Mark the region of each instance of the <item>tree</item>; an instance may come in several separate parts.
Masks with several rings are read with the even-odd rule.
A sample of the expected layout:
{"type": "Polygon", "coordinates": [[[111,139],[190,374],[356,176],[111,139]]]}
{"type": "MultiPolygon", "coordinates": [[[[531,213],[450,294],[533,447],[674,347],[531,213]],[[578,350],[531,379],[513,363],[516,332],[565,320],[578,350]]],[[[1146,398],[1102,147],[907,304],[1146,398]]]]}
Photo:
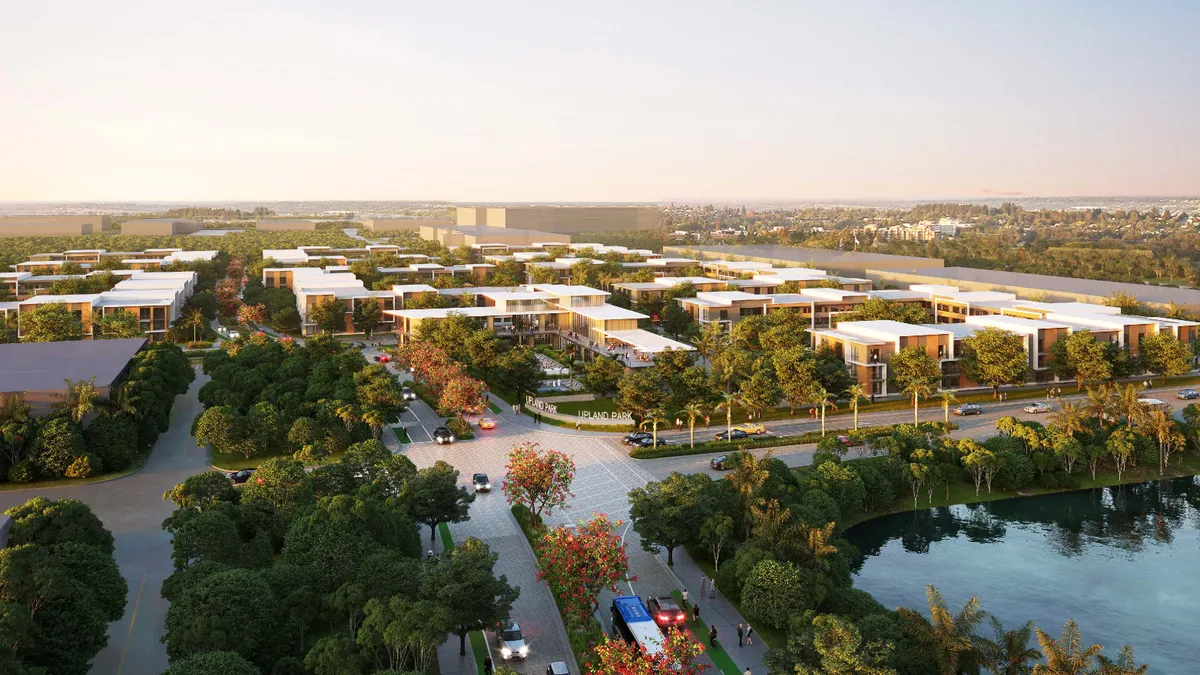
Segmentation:
{"type": "Polygon", "coordinates": [[[881,298],[870,298],[856,306],[853,311],[841,314],[836,317],[837,322],[848,321],[891,320],[913,324],[921,324],[932,323],[933,319],[925,308],[919,305],[898,302],[881,298]]]}
{"type": "Polygon", "coordinates": [[[795,613],[802,613],[816,604],[812,574],[790,562],[767,559],[757,563],[743,584],[741,591],[741,607],[749,620],[762,622],[777,629],[786,627],[790,617],[795,613]]]}
{"type": "Polygon", "coordinates": [[[690,447],[694,448],[694,434],[695,422],[698,417],[704,414],[705,408],[700,403],[694,402],[689,402],[684,407],[681,412],[687,417],[688,423],[690,442],[690,447]]]}
{"type": "Polygon", "coordinates": [[[930,396],[936,391],[941,380],[941,369],[937,361],[928,355],[922,346],[908,346],[892,355],[888,366],[895,385],[905,394],[912,398],[914,411],[914,425],[918,423],[918,405],[920,398],[930,396]]]}
{"type": "Polygon", "coordinates": [[[308,310],[308,319],[321,333],[332,334],[345,331],[345,309],[342,303],[334,298],[327,298],[312,305],[308,310]]]}
{"type": "Polygon", "coordinates": [[[1136,435],[1130,430],[1126,428],[1121,428],[1114,431],[1105,442],[1105,446],[1114,463],[1118,473],[1118,481],[1120,481],[1129,460],[1133,455],[1135,450],[1135,441],[1136,435]]]}
{"type": "Polygon", "coordinates": [[[262,675],[260,670],[238,653],[229,651],[205,651],[176,662],[161,674],[164,675],[262,675]]]}
{"type": "Polygon", "coordinates": [[[265,305],[261,304],[244,304],[238,308],[236,315],[238,323],[245,326],[265,324],[267,318],[267,313],[265,305]]]}
{"type": "Polygon", "coordinates": [[[263,507],[286,523],[299,511],[314,502],[311,478],[301,463],[289,458],[273,458],[260,465],[251,479],[242,489],[242,505],[257,505],[263,507]]]}
{"type": "Polygon", "coordinates": [[[432,466],[420,470],[404,484],[401,494],[401,499],[406,505],[409,512],[417,522],[429,525],[431,532],[431,542],[436,540],[436,526],[442,522],[462,522],[468,519],[470,506],[476,495],[458,484],[459,471],[441,459],[432,466]]]}
{"type": "Polygon", "coordinates": [[[214,406],[207,409],[197,418],[194,429],[194,437],[199,444],[209,446],[215,451],[221,453],[240,453],[248,458],[255,455],[260,449],[250,438],[250,431],[244,417],[230,406],[214,406]]]}
{"type": "Polygon", "coordinates": [[[953,403],[959,399],[951,392],[947,391],[939,394],[942,404],[944,415],[944,422],[949,424],[950,409],[953,403]]]}
{"type": "Polygon", "coordinates": [[[858,431],[858,423],[859,403],[868,399],[867,394],[867,386],[860,383],[856,383],[847,389],[846,394],[853,413],[853,430],[858,431]]]}
{"type": "Polygon", "coordinates": [[[165,621],[166,632],[161,641],[166,642],[168,658],[175,662],[209,651],[231,651],[258,665],[273,665],[275,649],[272,644],[277,638],[278,616],[277,603],[271,589],[258,572],[242,569],[234,569],[213,574],[201,580],[170,602],[165,621]]]}
{"type": "Polygon", "coordinates": [[[1068,436],[1072,436],[1083,432],[1086,428],[1084,422],[1084,409],[1074,402],[1067,401],[1061,403],[1060,410],[1053,412],[1049,417],[1048,424],[1050,428],[1068,436]]]}
{"type": "Polygon", "coordinates": [[[201,511],[216,504],[223,502],[235,502],[237,494],[228,477],[219,471],[211,470],[190,476],[183,482],[164,492],[162,499],[172,501],[179,509],[194,509],[201,511]]]}
{"type": "Polygon", "coordinates": [[[726,410],[727,426],[726,438],[729,439],[731,437],[732,425],[732,416],[733,408],[741,402],[740,395],[730,392],[722,392],[721,396],[722,398],[715,408],[718,410],[726,410]]]}
{"type": "Polygon", "coordinates": [[[1029,357],[1025,347],[1025,337],[1007,330],[989,326],[977,331],[973,335],[962,340],[963,351],[959,359],[959,366],[968,380],[991,387],[993,391],[993,398],[997,398],[1000,387],[1006,385],[1013,386],[1023,384],[1029,373],[1029,357]]]}
{"type": "Polygon", "coordinates": [[[687,311],[683,309],[681,305],[673,300],[667,303],[663,313],[662,326],[667,334],[677,339],[682,335],[686,333],[692,324],[692,320],[687,311]]]}
{"type": "Polygon", "coordinates": [[[619,534],[615,530],[622,522],[609,520],[605,514],[595,514],[591,520],[570,528],[561,525],[546,532],[536,544],[538,556],[538,579],[547,583],[558,599],[564,616],[572,626],[585,626],[598,607],[598,595],[604,588],[616,593],[616,584],[628,578],[628,558],[619,534]]]}
{"type": "Polygon", "coordinates": [[[1121,650],[1117,659],[1113,661],[1102,655],[1097,655],[1098,665],[1097,675],[1145,675],[1148,671],[1148,665],[1137,665],[1133,652],[1133,648],[1129,645],[1124,645],[1121,650]]]}
{"type": "Polygon", "coordinates": [[[827,407],[832,407],[836,409],[835,401],[836,397],[821,386],[814,386],[809,395],[809,399],[813,406],[820,409],[821,427],[822,438],[825,436],[825,415],[827,407]]]}
{"type": "Polygon", "coordinates": [[[51,500],[41,496],[33,498],[21,505],[8,509],[5,514],[13,519],[8,541],[9,546],[32,544],[43,546],[51,546],[58,543],[73,542],[90,545],[111,556],[114,549],[114,538],[94,514],[88,505],[73,499],[51,500]]]}
{"type": "Polygon", "coordinates": [[[76,382],[64,378],[65,390],[61,393],[52,394],[56,400],[50,406],[53,411],[66,417],[77,423],[81,423],[86,416],[95,410],[101,397],[95,383],[95,375],[85,381],[81,380],[76,382]]]}
{"type": "Polygon", "coordinates": [[[563,506],[571,495],[570,488],[576,470],[574,461],[566,454],[555,450],[542,450],[537,442],[525,442],[514,446],[510,452],[502,488],[509,504],[523,504],[535,519],[540,519],[543,514],[549,515],[552,510],[563,506]]]}
{"type": "Polygon", "coordinates": [[[707,475],[672,473],[666,480],[647,483],[645,487],[636,488],[629,493],[630,515],[634,530],[641,536],[643,549],[656,554],[664,547],[667,552],[667,565],[673,567],[673,552],[675,548],[696,540],[696,536],[710,512],[710,496],[715,485],[707,475]]]}
{"type": "Polygon", "coordinates": [[[893,647],[891,643],[876,641],[864,644],[861,634],[854,624],[834,615],[822,614],[813,619],[813,648],[820,660],[820,667],[812,667],[803,663],[797,664],[795,669],[796,675],[895,675],[896,671],[886,665],[893,647]]]}
{"type": "Polygon", "coordinates": [[[1158,373],[1165,384],[1167,377],[1174,377],[1188,373],[1191,369],[1193,357],[1191,348],[1182,342],[1171,333],[1163,331],[1156,334],[1142,336],[1140,343],[1139,350],[1144,363],[1151,372],[1158,373]]]}
{"type": "MultiPolygon", "coordinates": [[[[659,675],[663,673],[672,673],[676,675],[699,675],[708,668],[696,661],[706,648],[686,631],[666,631],[661,648],[651,655],[645,649],[619,638],[614,639],[604,636],[591,653],[591,660],[585,665],[588,675],[659,675]]],[[[509,675],[497,669],[495,675],[509,675]]]]}
{"type": "Polygon", "coordinates": [[[387,657],[378,661],[379,666],[397,671],[411,661],[416,672],[422,673],[428,670],[436,658],[436,650],[452,627],[446,609],[436,603],[426,600],[411,601],[402,596],[394,596],[385,601],[373,598],[367,602],[362,626],[357,635],[357,644],[375,653],[383,652],[387,657]]]}
{"type": "Polygon", "coordinates": [[[486,410],[488,400],[487,395],[487,385],[481,381],[465,376],[460,376],[447,381],[438,400],[437,410],[440,415],[451,417],[460,417],[470,413],[477,414],[482,411],[486,410]]]}
{"type": "Polygon", "coordinates": [[[44,303],[36,305],[32,310],[20,314],[20,324],[23,342],[47,342],[77,340],[82,339],[83,331],[81,320],[62,303],[44,303]]]}
{"type": "Polygon", "coordinates": [[[715,514],[705,519],[701,526],[700,533],[700,541],[708,547],[714,562],[714,572],[718,572],[721,552],[725,543],[733,535],[734,522],[730,516],[722,514],[715,514]]]}
{"type": "Polygon", "coordinates": [[[83,438],[78,424],[69,418],[54,418],[41,425],[34,440],[33,459],[40,472],[46,476],[57,477],[63,476],[74,461],[84,454],[83,438]]]}
{"type": "Polygon", "coordinates": [[[979,597],[971,597],[957,614],[951,614],[940,592],[934,586],[928,586],[927,591],[931,620],[911,608],[898,608],[898,612],[905,632],[933,654],[938,668],[938,675],[956,675],[965,656],[972,654],[975,640],[974,630],[988,615],[980,609],[979,597]]]}
{"type": "Polygon", "coordinates": [[[1093,644],[1086,648],[1082,647],[1082,639],[1077,625],[1073,619],[1066,621],[1060,640],[1056,640],[1045,633],[1039,627],[1035,629],[1037,638],[1045,663],[1035,665],[1032,671],[1034,675],[1090,675],[1095,659],[1102,649],[1100,645],[1093,644]]]}
{"type": "Polygon", "coordinates": [[[665,411],[659,409],[655,409],[647,412],[645,417],[639,423],[639,428],[644,429],[648,426],[652,426],[652,438],[654,447],[658,447],[657,438],[657,429],[660,424],[664,425],[669,423],[665,411]]]}
{"type": "Polygon", "coordinates": [[[608,397],[617,391],[618,385],[624,374],[624,367],[614,359],[606,356],[598,356],[586,369],[586,380],[585,384],[588,391],[602,397],[608,397]]]}
{"type": "Polygon", "coordinates": [[[383,309],[378,299],[373,297],[369,297],[357,303],[352,314],[352,321],[355,327],[369,337],[381,323],[383,316],[383,309]]]}
{"type": "Polygon", "coordinates": [[[131,312],[124,309],[117,309],[116,311],[103,315],[96,323],[97,333],[100,339],[116,339],[142,337],[144,333],[141,328],[139,317],[131,312]]]}
{"type": "Polygon", "coordinates": [[[1041,656],[1037,650],[1030,647],[1034,626],[1032,621],[1028,621],[1020,629],[1005,631],[1002,624],[994,617],[989,617],[995,636],[994,640],[981,640],[979,644],[979,661],[996,675],[1031,675],[1033,668],[1032,662],[1037,660],[1041,656]]]}
{"type": "Polygon", "coordinates": [[[493,570],[498,557],[487,545],[478,539],[471,537],[445,554],[435,557],[425,571],[423,582],[423,595],[433,600],[445,608],[460,640],[460,656],[466,654],[466,635],[481,626],[491,626],[508,617],[513,603],[519,595],[519,589],[509,585],[506,576],[495,577],[493,570]]]}
{"type": "Polygon", "coordinates": [[[191,307],[185,311],[180,324],[182,328],[191,330],[193,334],[193,342],[198,341],[199,331],[205,330],[208,325],[208,319],[200,308],[196,307],[191,307]]]}
{"type": "Polygon", "coordinates": [[[911,454],[906,467],[905,477],[910,484],[914,498],[914,508],[917,507],[919,493],[922,487],[931,482],[931,469],[933,454],[929,449],[916,449],[911,454]]]}
{"type": "Polygon", "coordinates": [[[618,384],[618,393],[616,397],[616,404],[619,410],[629,412],[636,422],[640,422],[650,411],[663,408],[667,403],[669,396],[668,384],[655,368],[650,368],[628,374],[621,378],[618,384]]]}
{"type": "MultiPolygon", "coordinates": [[[[1064,344],[1061,351],[1077,382],[1077,388],[1090,384],[1108,381],[1112,376],[1112,365],[1107,356],[1105,345],[1097,340],[1089,330],[1082,330],[1055,341],[1053,348],[1057,348],[1060,343],[1064,344]]],[[[1059,352],[1052,352],[1057,359],[1059,352]]]]}

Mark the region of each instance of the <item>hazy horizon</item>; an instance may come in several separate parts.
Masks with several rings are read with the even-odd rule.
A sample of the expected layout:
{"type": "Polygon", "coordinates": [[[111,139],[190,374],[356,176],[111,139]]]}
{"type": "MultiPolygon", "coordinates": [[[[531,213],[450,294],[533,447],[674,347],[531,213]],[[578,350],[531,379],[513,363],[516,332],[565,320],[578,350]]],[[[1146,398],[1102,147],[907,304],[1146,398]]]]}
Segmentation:
{"type": "Polygon", "coordinates": [[[0,201],[25,203],[317,201],[760,203],[980,200],[1049,197],[1191,197],[1200,194],[1200,76],[1193,45],[1200,28],[1200,3],[931,2],[913,6],[878,1],[840,4],[610,3],[598,8],[541,2],[406,5],[380,2],[206,3],[202,9],[146,2],[85,3],[74,0],[58,4],[8,3],[0,9],[0,86],[7,94],[0,121],[7,140],[0,156],[0,201]]]}

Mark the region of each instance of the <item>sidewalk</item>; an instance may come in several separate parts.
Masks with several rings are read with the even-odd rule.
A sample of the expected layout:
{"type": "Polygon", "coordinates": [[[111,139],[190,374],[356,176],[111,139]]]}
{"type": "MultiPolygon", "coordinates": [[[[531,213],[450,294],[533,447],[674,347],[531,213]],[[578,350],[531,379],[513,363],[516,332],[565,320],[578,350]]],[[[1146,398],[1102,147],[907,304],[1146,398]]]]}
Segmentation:
{"type": "MultiPolygon", "coordinates": [[[[439,671],[441,675],[479,675],[480,669],[476,663],[469,640],[467,645],[466,654],[460,657],[460,638],[454,634],[450,634],[445,642],[438,647],[437,654],[439,671]]],[[[436,555],[445,551],[442,537],[439,535],[432,549],[436,555]]],[[[430,544],[423,536],[421,541],[427,550],[430,544]]]]}
{"type": "MultiPolygon", "coordinates": [[[[740,649],[737,645],[737,624],[748,627],[748,623],[718,591],[715,598],[709,600],[706,587],[705,598],[700,596],[700,582],[702,571],[682,547],[674,551],[674,568],[669,568],[682,588],[687,588],[689,593],[689,604],[698,604],[701,610],[700,618],[710,626],[715,626],[718,632],[718,640],[737,667],[739,674],[749,667],[753,675],[766,675],[769,671],[764,664],[767,647],[756,634],[754,644],[745,644],[740,649]]],[[[703,639],[707,645],[707,636],[696,636],[703,639]]],[[[665,558],[659,557],[665,568],[665,558]]]]}

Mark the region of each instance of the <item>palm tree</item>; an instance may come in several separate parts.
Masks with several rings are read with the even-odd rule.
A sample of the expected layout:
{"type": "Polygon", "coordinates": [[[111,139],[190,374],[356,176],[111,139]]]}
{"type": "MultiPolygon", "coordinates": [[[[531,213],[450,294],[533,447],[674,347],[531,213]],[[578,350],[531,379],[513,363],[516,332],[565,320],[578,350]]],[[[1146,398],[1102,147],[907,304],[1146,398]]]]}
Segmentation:
{"type": "Polygon", "coordinates": [[[1060,409],[1049,416],[1049,427],[1055,429],[1068,436],[1083,432],[1085,428],[1084,421],[1085,411],[1083,407],[1073,402],[1068,401],[1062,403],[1060,409]]]}
{"type": "Polygon", "coordinates": [[[183,318],[181,325],[185,328],[189,328],[193,330],[193,342],[198,341],[198,330],[202,328],[207,324],[207,320],[203,313],[199,308],[193,307],[185,312],[183,318]]]}
{"type": "Polygon", "coordinates": [[[1171,300],[1165,314],[1166,318],[1181,320],[1186,320],[1190,318],[1189,312],[1182,306],[1171,300]]]}
{"type": "Polygon", "coordinates": [[[1040,652],[1029,645],[1034,629],[1033,621],[1028,621],[1020,629],[1005,631],[1001,623],[994,617],[989,617],[995,636],[995,640],[980,640],[978,649],[981,663],[995,675],[1031,675],[1033,668],[1032,662],[1040,659],[1040,652]]]}
{"type": "Polygon", "coordinates": [[[654,445],[657,449],[657,428],[660,424],[664,424],[668,423],[664,410],[656,409],[648,412],[645,418],[640,422],[639,427],[644,429],[647,425],[652,425],[652,436],[654,445]]]}
{"type": "Polygon", "coordinates": [[[926,398],[934,392],[934,388],[924,382],[914,381],[902,390],[904,394],[911,397],[913,401],[914,415],[914,426],[919,423],[918,419],[919,401],[922,396],[926,398]]]}
{"type": "Polygon", "coordinates": [[[926,587],[932,621],[911,608],[899,608],[898,613],[904,623],[903,630],[918,641],[935,656],[939,675],[957,675],[963,657],[973,655],[976,639],[974,629],[988,616],[980,607],[980,599],[976,596],[970,598],[957,615],[951,614],[941,594],[933,585],[926,587]]]}
{"type": "Polygon", "coordinates": [[[97,403],[101,398],[95,384],[95,375],[87,380],[74,382],[65,378],[66,387],[64,392],[53,394],[57,400],[50,405],[53,410],[79,423],[90,413],[96,409],[97,403]]]}
{"type": "Polygon", "coordinates": [[[696,419],[704,413],[704,407],[700,404],[696,402],[690,402],[681,410],[686,416],[687,414],[690,438],[690,447],[694,447],[694,428],[696,419]]]}
{"type": "Polygon", "coordinates": [[[959,399],[951,392],[946,391],[939,394],[944,412],[944,419],[947,424],[949,423],[950,406],[959,399]]]}
{"type": "Polygon", "coordinates": [[[1115,417],[1117,412],[1115,402],[1110,389],[1099,387],[1097,388],[1090,388],[1087,390],[1088,400],[1086,407],[1088,413],[1095,416],[1099,424],[1103,425],[1107,418],[1115,417]]]}
{"type": "Polygon", "coordinates": [[[1140,402],[1142,397],[1140,388],[1132,384],[1126,384],[1119,394],[1117,405],[1120,410],[1126,417],[1128,425],[1133,428],[1144,419],[1145,406],[1140,402]]]}
{"type": "Polygon", "coordinates": [[[1113,661],[1102,655],[1097,656],[1099,665],[1095,675],[1145,675],[1148,671],[1148,665],[1137,666],[1134,658],[1133,649],[1130,645],[1123,645],[1117,660],[1113,661]]]}
{"type": "Polygon", "coordinates": [[[1090,675],[1094,659],[1102,650],[1102,646],[1094,644],[1084,649],[1082,645],[1082,639],[1076,622],[1072,619],[1066,622],[1061,637],[1057,640],[1043,632],[1039,627],[1035,629],[1037,638],[1045,663],[1036,665],[1033,670],[1033,675],[1090,675]]]}
{"type": "Polygon", "coordinates": [[[868,400],[866,386],[860,383],[857,383],[847,388],[846,393],[849,398],[849,404],[853,412],[853,427],[856,432],[858,429],[858,414],[860,401],[864,400],[868,400]]]}
{"type": "Polygon", "coordinates": [[[721,392],[722,400],[716,407],[717,410],[725,409],[727,418],[727,440],[730,438],[732,425],[732,408],[741,401],[740,397],[737,393],[727,392],[721,392]]]}
{"type": "Polygon", "coordinates": [[[727,478],[741,501],[743,515],[744,533],[744,539],[749,539],[752,521],[752,508],[755,503],[757,495],[769,477],[769,472],[766,463],[771,457],[771,451],[768,451],[761,460],[752,453],[748,452],[741,453],[737,465],[727,478]]]}
{"type": "Polygon", "coordinates": [[[823,438],[825,435],[825,414],[827,406],[836,409],[835,400],[837,399],[829,392],[825,388],[818,385],[810,393],[810,402],[816,407],[820,407],[821,427],[821,433],[823,438]]]}
{"type": "Polygon", "coordinates": [[[124,414],[135,418],[142,416],[138,404],[140,400],[128,386],[123,385],[112,389],[108,397],[97,403],[103,410],[105,415],[114,416],[124,414]]]}
{"type": "Polygon", "coordinates": [[[830,521],[825,526],[818,528],[812,528],[803,523],[801,525],[804,530],[804,557],[808,559],[813,567],[820,570],[824,570],[828,568],[827,558],[837,553],[839,549],[831,543],[836,526],[836,522],[830,521]]]}
{"type": "Polygon", "coordinates": [[[720,322],[710,322],[701,328],[699,336],[692,341],[705,361],[706,370],[711,370],[712,359],[729,344],[730,338],[720,322]]]}

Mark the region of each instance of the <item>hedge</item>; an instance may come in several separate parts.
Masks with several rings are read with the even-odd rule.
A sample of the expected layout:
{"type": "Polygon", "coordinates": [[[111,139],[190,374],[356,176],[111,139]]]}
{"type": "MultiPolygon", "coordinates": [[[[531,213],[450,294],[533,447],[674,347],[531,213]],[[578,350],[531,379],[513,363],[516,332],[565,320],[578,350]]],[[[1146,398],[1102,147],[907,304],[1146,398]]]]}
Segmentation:
{"type": "MultiPolygon", "coordinates": [[[[718,454],[750,449],[794,445],[818,442],[823,437],[820,432],[814,431],[796,435],[751,437],[734,441],[711,441],[697,444],[693,447],[686,445],[673,445],[656,448],[632,448],[628,454],[633,459],[648,459],[699,454],[718,454]]],[[[827,430],[825,436],[843,434],[861,437],[885,435],[892,433],[896,428],[913,425],[898,424],[861,427],[856,431],[847,429],[827,430]]],[[[956,423],[937,422],[921,422],[919,428],[939,433],[945,433],[959,429],[956,423]]]]}

